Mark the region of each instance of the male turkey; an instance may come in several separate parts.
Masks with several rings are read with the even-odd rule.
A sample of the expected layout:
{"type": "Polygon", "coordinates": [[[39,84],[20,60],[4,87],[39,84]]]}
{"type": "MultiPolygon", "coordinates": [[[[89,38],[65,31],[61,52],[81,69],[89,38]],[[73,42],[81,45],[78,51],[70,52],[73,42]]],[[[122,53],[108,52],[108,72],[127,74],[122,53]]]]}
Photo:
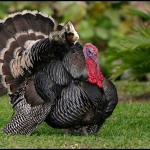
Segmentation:
{"type": "MultiPolygon", "coordinates": [[[[70,51],[65,56],[62,61],[58,60],[53,61],[47,65],[33,77],[25,87],[25,91],[22,95],[18,96],[20,101],[20,98],[24,99],[24,103],[31,103],[30,110],[32,106],[34,111],[36,111],[42,115],[42,117],[45,112],[46,121],[49,125],[55,128],[68,129],[68,131],[75,133],[85,134],[89,134],[98,132],[100,128],[105,121],[112,113],[118,101],[116,88],[111,82],[104,78],[103,74],[100,70],[98,63],[97,51],[96,47],[90,44],[86,44],[83,48],[78,42],[74,46],[70,47],[70,51]],[[49,106],[49,101],[52,101],[53,98],[53,104],[51,109],[49,106]],[[45,106],[40,104],[46,102],[45,106]],[[32,95],[31,90],[34,91],[32,95]],[[36,99],[34,98],[36,95],[36,99]]],[[[7,133],[11,133],[17,130],[13,130],[17,128],[18,133],[24,134],[31,133],[33,128],[37,126],[37,124],[33,125],[34,120],[37,121],[36,115],[39,114],[32,115],[33,119],[31,122],[31,127],[28,122],[28,127],[24,125],[23,127],[21,126],[19,131],[19,126],[12,127],[16,124],[16,120],[22,125],[23,116],[18,115],[11,123],[6,126],[5,131],[7,133]]],[[[18,111],[18,109],[23,107],[18,104],[15,106],[20,115],[21,110],[18,111]]]]}
{"type": "MultiPolygon", "coordinates": [[[[4,130],[7,133],[11,133],[28,134],[33,132],[34,128],[46,118],[46,122],[51,126],[58,128],[66,128],[72,131],[76,132],[93,133],[97,132],[100,127],[104,122],[107,117],[111,115],[117,103],[117,93],[114,85],[103,77],[102,73],[99,69],[97,51],[96,47],[90,44],[86,44],[83,48],[78,42],[73,45],[71,43],[76,41],[78,38],[77,34],[74,29],[73,32],[68,32],[68,34],[63,31],[63,27],[61,27],[61,33],[64,32],[65,37],[61,36],[63,40],[57,37],[61,34],[55,31],[54,34],[56,36],[50,36],[52,41],[55,41],[54,47],[54,51],[50,49],[51,51],[48,56],[42,57],[45,53],[41,53],[41,50],[45,52],[47,47],[43,47],[45,39],[40,41],[39,43],[36,43],[32,46],[28,47],[32,49],[25,55],[22,53],[18,56],[29,56],[34,58],[30,67],[25,70],[22,74],[18,71],[20,74],[16,73],[14,78],[18,80],[18,76],[25,77],[27,82],[20,87],[20,83],[16,85],[11,96],[11,102],[16,113],[12,119],[10,123],[8,123],[4,130]],[[38,68],[39,63],[45,64],[38,68]],[[64,53],[62,55],[58,55],[58,49],[60,53],[64,53]],[[42,62],[44,57],[46,61],[42,62]],[[60,51],[60,47],[64,49],[60,51]]],[[[18,69],[21,62],[17,61],[16,69],[18,69]]],[[[4,59],[0,62],[5,62],[4,59]]]]}

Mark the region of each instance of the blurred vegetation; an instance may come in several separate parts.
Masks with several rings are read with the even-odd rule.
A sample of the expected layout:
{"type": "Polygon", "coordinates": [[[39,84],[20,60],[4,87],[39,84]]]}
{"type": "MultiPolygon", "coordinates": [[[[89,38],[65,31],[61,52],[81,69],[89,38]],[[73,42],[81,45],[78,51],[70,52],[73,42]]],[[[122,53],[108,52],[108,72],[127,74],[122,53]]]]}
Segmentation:
{"type": "Polygon", "coordinates": [[[105,75],[113,79],[124,79],[137,80],[148,79],[148,74],[150,71],[150,27],[149,29],[150,21],[150,6],[149,2],[115,1],[64,1],[25,1],[21,2],[17,1],[0,2],[0,18],[4,18],[10,13],[26,9],[31,10],[37,10],[46,13],[51,16],[59,23],[63,22],[72,21],[76,28],[79,33],[81,43],[90,42],[96,45],[99,49],[99,58],[102,69],[105,75]]]}
{"type": "Polygon", "coordinates": [[[144,21],[141,22],[139,26],[134,27],[132,34],[118,40],[117,40],[113,43],[114,45],[110,47],[108,52],[107,63],[110,68],[109,69],[111,72],[112,76],[110,77],[114,78],[118,77],[122,79],[135,80],[135,79],[144,80],[148,80],[149,75],[150,71],[150,11],[149,13],[145,13],[137,10],[132,10],[132,14],[142,17],[144,21]]]}

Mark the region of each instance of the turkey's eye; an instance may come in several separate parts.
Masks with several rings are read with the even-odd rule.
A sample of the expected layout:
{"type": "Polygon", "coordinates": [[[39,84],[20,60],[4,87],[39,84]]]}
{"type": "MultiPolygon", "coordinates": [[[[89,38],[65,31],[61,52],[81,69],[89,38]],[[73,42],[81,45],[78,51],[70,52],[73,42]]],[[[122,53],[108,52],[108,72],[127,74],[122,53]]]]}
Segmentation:
{"type": "Polygon", "coordinates": [[[87,48],[86,50],[87,52],[88,57],[89,56],[93,56],[93,49],[89,48],[87,48]]]}

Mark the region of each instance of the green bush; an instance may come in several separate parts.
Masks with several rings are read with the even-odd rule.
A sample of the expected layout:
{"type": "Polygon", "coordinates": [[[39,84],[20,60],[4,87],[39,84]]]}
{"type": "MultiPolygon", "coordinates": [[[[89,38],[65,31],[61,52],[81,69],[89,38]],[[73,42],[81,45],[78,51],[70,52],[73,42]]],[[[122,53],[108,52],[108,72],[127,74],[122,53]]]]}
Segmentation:
{"type": "Polygon", "coordinates": [[[125,79],[132,79],[130,80],[140,79],[149,73],[150,73],[150,27],[148,23],[150,18],[150,13],[146,13],[136,10],[132,10],[132,14],[140,16],[144,19],[144,23],[143,21],[141,22],[142,24],[137,27],[135,27],[131,35],[125,37],[115,41],[114,45],[108,50],[107,64],[109,64],[109,68],[111,71],[112,76],[110,76],[114,79],[118,78],[120,76],[125,79]]]}

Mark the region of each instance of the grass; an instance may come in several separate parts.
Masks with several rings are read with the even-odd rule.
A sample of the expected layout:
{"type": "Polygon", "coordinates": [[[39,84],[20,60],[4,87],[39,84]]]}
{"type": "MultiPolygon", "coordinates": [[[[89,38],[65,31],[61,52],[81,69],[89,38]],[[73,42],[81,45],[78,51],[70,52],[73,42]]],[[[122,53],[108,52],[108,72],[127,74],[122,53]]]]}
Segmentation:
{"type": "Polygon", "coordinates": [[[87,149],[96,148],[150,148],[150,112],[149,110],[150,106],[150,102],[141,103],[137,102],[131,103],[133,102],[120,102],[117,106],[111,117],[107,119],[107,120],[99,132],[95,135],[85,136],[69,135],[65,135],[62,130],[58,129],[54,129],[47,126],[47,124],[43,123],[37,128],[31,136],[27,136],[17,135],[13,136],[4,134],[2,130],[11,117],[12,111],[11,107],[8,102],[8,97],[4,96],[5,97],[0,97],[0,148],[26,148],[24,149],[33,148],[71,148],[75,149],[84,148],[89,148],[87,149]]]}

